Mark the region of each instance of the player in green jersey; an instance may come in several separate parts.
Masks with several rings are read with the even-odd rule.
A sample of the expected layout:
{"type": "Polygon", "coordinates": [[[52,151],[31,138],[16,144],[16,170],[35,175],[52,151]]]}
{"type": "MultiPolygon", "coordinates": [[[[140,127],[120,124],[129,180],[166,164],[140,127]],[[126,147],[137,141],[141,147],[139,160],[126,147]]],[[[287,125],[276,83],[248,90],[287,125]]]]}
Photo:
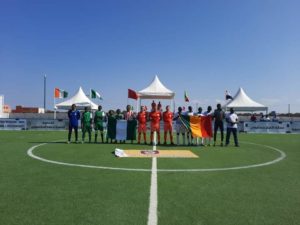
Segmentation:
{"type": "Polygon", "coordinates": [[[85,111],[83,112],[81,121],[82,135],[82,143],[84,143],[85,137],[85,133],[88,132],[89,138],[89,143],[91,142],[91,138],[92,122],[92,115],[88,108],[89,107],[85,107],[85,111]]]}
{"type": "Polygon", "coordinates": [[[95,137],[95,143],[97,143],[98,130],[100,132],[101,138],[102,143],[104,143],[104,122],[106,122],[106,116],[104,111],[102,111],[102,106],[100,105],[99,104],[98,109],[95,113],[94,120],[95,137]]]}

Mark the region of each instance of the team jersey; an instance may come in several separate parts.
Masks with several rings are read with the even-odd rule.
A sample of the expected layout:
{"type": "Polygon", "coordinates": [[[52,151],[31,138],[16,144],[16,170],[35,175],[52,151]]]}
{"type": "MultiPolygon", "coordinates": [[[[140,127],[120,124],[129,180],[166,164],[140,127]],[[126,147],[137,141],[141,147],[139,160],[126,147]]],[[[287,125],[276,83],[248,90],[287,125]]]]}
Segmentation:
{"type": "Polygon", "coordinates": [[[70,110],[69,109],[68,114],[69,122],[71,126],[78,126],[78,121],[80,118],[80,112],[77,110],[74,111],[70,110]]]}
{"type": "Polygon", "coordinates": [[[145,124],[147,121],[147,113],[145,112],[140,112],[139,111],[138,116],[137,118],[139,123],[145,124]]]}
{"type": "Polygon", "coordinates": [[[179,114],[178,112],[176,113],[174,118],[176,118],[176,124],[178,125],[182,125],[183,124],[181,119],[180,118],[180,117],[182,114],[183,113],[179,114]]]}
{"type": "Polygon", "coordinates": [[[208,116],[213,114],[213,112],[211,110],[210,112],[206,111],[202,114],[205,116],[208,116]]]}
{"type": "Polygon", "coordinates": [[[168,113],[166,110],[163,114],[163,121],[166,123],[172,123],[173,119],[173,113],[169,111],[168,113]]]}
{"type": "Polygon", "coordinates": [[[161,112],[157,111],[152,111],[154,112],[151,112],[149,116],[151,120],[152,123],[159,123],[161,118],[161,112]]]}
{"type": "Polygon", "coordinates": [[[102,125],[105,119],[105,112],[101,111],[96,111],[95,114],[94,119],[94,123],[97,124],[102,125]]]}
{"type": "Polygon", "coordinates": [[[82,121],[84,125],[90,125],[91,121],[91,113],[89,112],[84,112],[82,118],[83,116],[82,121]]]}

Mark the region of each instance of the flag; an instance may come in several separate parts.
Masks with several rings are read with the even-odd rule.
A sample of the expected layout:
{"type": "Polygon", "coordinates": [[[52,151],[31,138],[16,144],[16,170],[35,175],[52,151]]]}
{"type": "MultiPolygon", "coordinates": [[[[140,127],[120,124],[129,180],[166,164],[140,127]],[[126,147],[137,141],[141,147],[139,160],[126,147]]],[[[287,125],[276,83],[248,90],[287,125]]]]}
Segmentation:
{"type": "Polygon", "coordinates": [[[54,93],[54,98],[67,98],[68,96],[68,92],[65,91],[58,88],[55,88],[54,93]]]}
{"type": "Polygon", "coordinates": [[[138,99],[138,95],[134,90],[130,89],[128,89],[128,98],[131,98],[137,100],[138,99]]]}
{"type": "Polygon", "coordinates": [[[189,98],[186,91],[184,91],[184,98],[185,102],[189,102],[189,98]]]}
{"type": "Polygon", "coordinates": [[[117,120],[116,123],[116,140],[136,140],[136,133],[137,121],[135,120],[117,120]]]}
{"type": "Polygon", "coordinates": [[[92,89],[91,88],[91,93],[90,94],[91,98],[98,98],[102,100],[102,98],[100,94],[96,91],[92,89]]]}
{"type": "Polygon", "coordinates": [[[233,100],[233,98],[226,89],[225,94],[225,98],[226,100],[230,99],[233,100]]]}
{"type": "Polygon", "coordinates": [[[191,131],[193,137],[205,137],[203,138],[211,137],[213,136],[212,127],[212,117],[210,116],[204,116],[198,117],[200,116],[195,116],[181,115],[180,118],[187,130],[191,131]]]}

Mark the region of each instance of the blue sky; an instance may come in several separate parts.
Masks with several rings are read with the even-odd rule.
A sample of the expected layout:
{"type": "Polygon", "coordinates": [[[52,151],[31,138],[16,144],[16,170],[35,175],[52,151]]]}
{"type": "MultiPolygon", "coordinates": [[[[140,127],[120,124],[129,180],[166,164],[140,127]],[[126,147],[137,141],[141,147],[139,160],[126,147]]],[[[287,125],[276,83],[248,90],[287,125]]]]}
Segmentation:
{"type": "Polygon", "coordinates": [[[224,92],[227,88],[233,95],[240,86],[255,100],[262,103],[279,112],[286,112],[290,103],[292,112],[300,112],[300,2],[283,0],[261,1],[235,1],[229,0],[217,1],[169,1],[165,0],[153,1],[116,0],[108,1],[69,1],[59,0],[41,1],[1,0],[0,5],[0,94],[5,94],[5,102],[13,107],[18,105],[43,107],[43,75],[47,73],[47,107],[53,109],[53,88],[57,87],[67,90],[71,96],[81,85],[86,92],[92,87],[100,92],[104,99],[101,103],[105,109],[124,108],[127,103],[127,88],[139,90],[147,86],[156,74],[167,87],[176,92],[176,105],[184,105],[183,94],[185,89],[193,103],[205,107],[209,105],[215,106],[217,102],[224,101],[224,92]]]}

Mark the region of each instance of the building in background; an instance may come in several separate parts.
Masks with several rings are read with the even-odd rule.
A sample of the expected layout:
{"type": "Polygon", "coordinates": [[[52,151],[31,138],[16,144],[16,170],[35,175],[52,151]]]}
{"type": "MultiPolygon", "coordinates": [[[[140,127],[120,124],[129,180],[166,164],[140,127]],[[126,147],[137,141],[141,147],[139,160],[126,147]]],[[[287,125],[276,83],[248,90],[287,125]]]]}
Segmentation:
{"type": "Polygon", "coordinates": [[[26,107],[20,106],[16,106],[16,109],[12,110],[12,113],[44,113],[44,108],[32,107],[26,107]]]}

